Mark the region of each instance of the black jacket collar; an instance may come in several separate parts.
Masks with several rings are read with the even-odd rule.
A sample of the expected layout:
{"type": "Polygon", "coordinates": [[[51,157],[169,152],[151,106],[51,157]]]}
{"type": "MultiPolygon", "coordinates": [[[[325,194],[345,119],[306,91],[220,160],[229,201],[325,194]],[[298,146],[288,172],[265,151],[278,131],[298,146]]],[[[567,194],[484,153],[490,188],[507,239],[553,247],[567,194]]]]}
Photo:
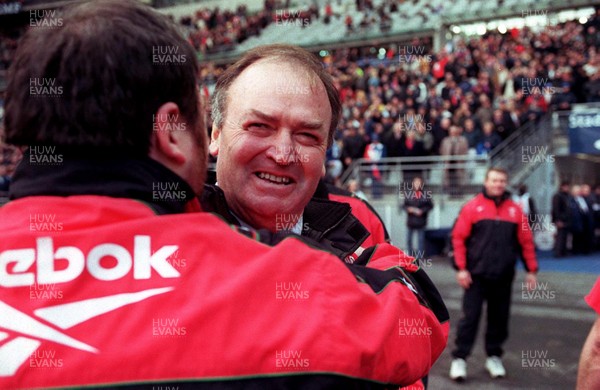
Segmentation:
{"type": "MultiPolygon", "coordinates": [[[[351,213],[351,207],[347,204],[313,197],[304,210],[303,217],[303,226],[302,236],[308,237],[317,242],[321,248],[335,254],[342,259],[354,253],[369,235],[367,230],[351,213]]],[[[229,223],[237,226],[241,225],[229,208],[223,191],[218,186],[206,185],[200,199],[201,206],[204,211],[216,213],[229,223]]]]}
{"type": "Polygon", "coordinates": [[[144,202],[158,214],[171,214],[184,212],[186,203],[195,197],[193,190],[182,178],[158,162],[148,157],[129,157],[121,153],[111,154],[109,150],[101,153],[97,150],[93,151],[62,152],[55,150],[51,160],[34,157],[27,150],[14,174],[9,193],[10,200],[31,196],[54,196],[97,195],[110,197],[135,199],[144,202]]]}

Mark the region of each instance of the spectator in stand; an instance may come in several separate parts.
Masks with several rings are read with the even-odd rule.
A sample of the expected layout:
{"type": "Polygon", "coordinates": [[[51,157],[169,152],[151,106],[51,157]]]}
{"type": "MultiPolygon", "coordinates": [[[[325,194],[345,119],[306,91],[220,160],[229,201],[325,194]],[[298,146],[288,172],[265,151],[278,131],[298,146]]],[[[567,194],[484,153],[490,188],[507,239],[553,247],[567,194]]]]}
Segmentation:
{"type": "Polygon", "coordinates": [[[344,19],[344,23],[346,26],[346,32],[352,33],[353,31],[354,33],[354,21],[352,20],[352,16],[348,15],[346,15],[346,19],[344,19]]]}
{"type": "Polygon", "coordinates": [[[473,150],[474,153],[477,147],[482,137],[481,130],[476,126],[476,122],[471,118],[467,118],[464,122],[464,131],[463,136],[467,139],[469,150],[473,150]]]}
{"type": "Polygon", "coordinates": [[[525,102],[525,107],[527,111],[528,116],[533,114],[537,121],[543,114],[547,112],[548,108],[548,103],[545,98],[540,87],[534,87],[530,89],[533,91],[526,97],[525,102]]]}
{"type": "Polygon", "coordinates": [[[402,144],[403,140],[403,132],[404,124],[402,119],[400,118],[394,124],[391,131],[387,132],[382,138],[382,142],[386,148],[388,157],[399,157],[403,156],[402,144]]]}
{"type": "Polygon", "coordinates": [[[425,126],[421,123],[415,123],[412,127],[404,131],[402,140],[401,145],[401,155],[404,157],[418,157],[426,155],[423,143],[417,136],[418,135],[417,130],[418,127],[422,127],[425,126]]]}
{"type": "Polygon", "coordinates": [[[428,129],[430,122],[425,123],[421,121],[416,122],[417,132],[415,139],[417,142],[421,142],[423,149],[423,155],[429,155],[431,154],[434,142],[433,136],[428,129]]]}
{"type": "Polygon", "coordinates": [[[364,158],[371,163],[372,197],[376,199],[383,197],[383,176],[378,163],[382,158],[386,157],[386,150],[384,145],[379,141],[379,137],[377,134],[373,134],[370,145],[369,143],[365,150],[364,158]]]}
{"type": "Polygon", "coordinates": [[[465,121],[473,118],[473,114],[470,107],[468,102],[464,98],[461,102],[459,107],[455,111],[452,119],[454,123],[464,127],[465,121]]]}
{"type": "MultiPolygon", "coordinates": [[[[425,125],[419,122],[420,123],[415,123],[409,128],[404,131],[401,141],[401,153],[402,157],[418,157],[425,156],[426,152],[424,147],[424,143],[418,135],[416,128],[422,127],[425,125]]],[[[402,169],[404,180],[409,181],[416,175],[422,175],[422,170],[403,167],[402,169]]]]}
{"type": "Polygon", "coordinates": [[[553,94],[550,106],[551,106],[553,110],[560,111],[566,111],[571,110],[571,106],[577,102],[577,98],[571,90],[571,86],[568,84],[564,84],[563,86],[558,88],[556,93],[553,94]]]}
{"type": "Polygon", "coordinates": [[[433,147],[432,145],[433,150],[439,153],[439,150],[442,140],[449,135],[449,131],[452,124],[452,120],[448,117],[444,117],[438,122],[433,124],[432,133],[434,140],[433,147]]]}
{"type": "Polygon", "coordinates": [[[366,146],[366,143],[363,136],[358,133],[357,129],[360,125],[358,121],[352,121],[350,125],[345,129],[342,141],[343,147],[342,145],[341,157],[344,169],[351,165],[354,160],[363,157],[366,146]]]}
{"type": "Polygon", "coordinates": [[[506,111],[500,109],[496,109],[493,113],[492,124],[493,122],[495,131],[500,137],[503,141],[507,138],[516,130],[516,126],[511,117],[510,113],[506,111]]]}
{"type": "MultiPolygon", "coordinates": [[[[462,129],[458,126],[452,125],[450,129],[449,135],[443,140],[440,149],[440,154],[443,156],[466,156],[468,153],[468,141],[462,134],[462,129]]],[[[464,179],[465,169],[460,166],[465,164],[465,160],[457,159],[459,160],[449,159],[447,162],[448,166],[445,171],[444,187],[446,191],[452,194],[458,194],[460,190],[460,186],[464,183],[464,179]],[[458,165],[459,167],[453,166],[458,165]]]]}
{"type": "Polygon", "coordinates": [[[478,99],[480,104],[479,108],[475,111],[475,116],[479,123],[484,123],[492,120],[493,116],[493,109],[489,98],[486,94],[481,94],[478,99]]]}
{"type": "Polygon", "coordinates": [[[494,130],[494,126],[492,122],[485,122],[483,125],[483,134],[481,140],[477,145],[476,150],[478,155],[487,155],[496,147],[503,141],[494,130]]]}

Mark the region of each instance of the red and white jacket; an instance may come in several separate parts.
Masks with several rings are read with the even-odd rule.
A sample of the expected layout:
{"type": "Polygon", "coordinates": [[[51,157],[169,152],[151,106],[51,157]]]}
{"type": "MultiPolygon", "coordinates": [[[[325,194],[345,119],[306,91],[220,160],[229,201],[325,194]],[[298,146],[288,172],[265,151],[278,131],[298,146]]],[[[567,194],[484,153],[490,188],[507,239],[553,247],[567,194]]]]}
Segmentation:
{"type": "MultiPolygon", "coordinates": [[[[296,238],[289,238],[272,248],[240,234],[212,214],[196,213],[156,216],[146,204],[134,200],[91,195],[72,196],[32,196],[12,201],[0,209],[0,389],[127,385],[132,387],[156,384],[186,388],[245,388],[253,384],[265,388],[314,388],[358,386],[372,389],[384,384],[407,385],[424,376],[446,346],[447,324],[441,325],[424,300],[398,270],[381,271],[345,264],[333,256],[310,248],[296,238]]],[[[389,246],[381,256],[399,257],[389,246]]]]}
{"type": "Polygon", "coordinates": [[[482,192],[464,205],[456,221],[452,231],[452,241],[454,252],[455,267],[460,270],[468,270],[471,274],[491,278],[502,278],[514,275],[517,258],[521,257],[527,272],[537,272],[538,268],[532,234],[527,219],[518,205],[510,199],[509,193],[504,193],[498,204],[482,192]]]}

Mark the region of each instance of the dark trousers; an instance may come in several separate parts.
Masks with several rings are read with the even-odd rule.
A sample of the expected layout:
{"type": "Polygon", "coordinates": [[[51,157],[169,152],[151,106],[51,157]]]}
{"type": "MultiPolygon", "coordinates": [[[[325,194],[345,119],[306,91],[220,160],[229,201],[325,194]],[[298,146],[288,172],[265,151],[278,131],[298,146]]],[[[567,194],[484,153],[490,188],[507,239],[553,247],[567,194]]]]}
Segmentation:
{"type": "Polygon", "coordinates": [[[556,237],[554,248],[554,256],[557,257],[561,257],[566,255],[566,248],[568,233],[568,229],[564,228],[557,228],[556,237]]]}
{"type": "Polygon", "coordinates": [[[484,301],[487,301],[487,326],[485,336],[485,349],[488,356],[502,356],[502,345],[508,337],[508,330],[513,276],[499,280],[495,279],[488,279],[472,276],[473,282],[469,288],[464,291],[463,302],[463,315],[458,324],[455,350],[452,353],[453,357],[465,359],[470,355],[476,337],[484,301]]]}

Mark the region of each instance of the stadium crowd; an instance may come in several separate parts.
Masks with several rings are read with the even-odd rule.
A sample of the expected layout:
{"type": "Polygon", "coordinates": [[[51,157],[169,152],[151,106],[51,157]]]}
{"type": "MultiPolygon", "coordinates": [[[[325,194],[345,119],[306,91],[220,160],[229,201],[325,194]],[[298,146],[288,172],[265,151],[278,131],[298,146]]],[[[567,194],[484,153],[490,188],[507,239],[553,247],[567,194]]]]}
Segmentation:
{"type": "MultiPolygon", "coordinates": [[[[343,117],[328,155],[329,178],[334,182],[355,159],[364,157],[369,143],[380,142],[383,146],[382,156],[395,157],[427,156],[443,154],[486,155],[529,120],[537,120],[549,110],[568,110],[573,103],[600,101],[600,55],[596,52],[600,42],[600,10],[583,26],[576,21],[546,27],[537,33],[527,28],[509,30],[505,35],[495,31],[470,39],[455,38],[440,51],[433,52],[430,38],[415,39],[406,44],[393,44],[379,51],[371,47],[330,50],[323,60],[336,82],[343,104],[343,117]],[[451,132],[466,147],[440,148],[451,132]]],[[[327,23],[327,18],[343,17],[341,3],[328,3],[320,10],[315,5],[300,13],[276,11],[289,5],[285,1],[266,0],[261,11],[251,15],[244,5],[234,10],[200,9],[195,14],[178,20],[183,32],[201,56],[234,47],[278,19],[298,16],[319,23],[327,23]]],[[[205,61],[201,69],[201,81],[208,95],[224,68],[205,61]]],[[[356,0],[356,10],[380,15],[389,12],[399,12],[395,2],[387,1],[375,8],[370,0],[356,0]]],[[[16,44],[14,33],[0,38],[0,65],[6,69],[16,44]]],[[[2,159],[6,171],[11,172],[14,157],[2,159]]],[[[12,156],[11,151],[2,155],[12,156]]]]}
{"type": "MultiPolygon", "coordinates": [[[[430,39],[415,39],[406,45],[391,45],[385,48],[385,55],[373,48],[334,49],[322,59],[335,79],[343,102],[343,119],[336,134],[335,143],[329,152],[329,173],[334,181],[355,159],[364,157],[367,146],[375,140],[384,146],[383,156],[404,157],[449,154],[486,155],[528,121],[538,120],[549,110],[567,110],[575,103],[600,101],[600,65],[596,49],[600,41],[600,34],[596,33],[600,20],[597,14],[584,25],[574,21],[547,27],[537,33],[527,28],[509,30],[505,35],[495,31],[469,40],[455,39],[438,52],[432,52],[430,39]],[[468,148],[440,148],[452,130],[468,148]]],[[[222,69],[206,63],[202,70],[203,83],[209,91],[222,69]]],[[[325,8],[324,16],[332,12],[325,8]]]]}

